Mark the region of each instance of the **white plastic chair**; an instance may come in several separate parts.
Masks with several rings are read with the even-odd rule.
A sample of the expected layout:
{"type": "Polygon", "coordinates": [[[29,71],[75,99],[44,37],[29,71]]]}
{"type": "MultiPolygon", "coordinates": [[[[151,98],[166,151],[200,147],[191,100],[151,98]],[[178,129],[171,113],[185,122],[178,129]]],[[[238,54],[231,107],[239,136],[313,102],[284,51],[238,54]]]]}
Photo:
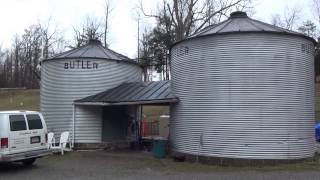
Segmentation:
{"type": "Polygon", "coordinates": [[[66,132],[62,132],[60,137],[60,141],[58,146],[51,146],[51,149],[54,150],[59,150],[61,151],[61,155],[64,155],[64,151],[69,151],[73,150],[71,148],[67,148],[67,147],[68,142],[70,147],[70,145],[69,132],[65,131],[66,132]]]}
{"type": "Polygon", "coordinates": [[[51,133],[48,133],[48,140],[47,145],[48,149],[52,149],[50,148],[55,145],[54,133],[53,132],[49,132],[51,133]]]}

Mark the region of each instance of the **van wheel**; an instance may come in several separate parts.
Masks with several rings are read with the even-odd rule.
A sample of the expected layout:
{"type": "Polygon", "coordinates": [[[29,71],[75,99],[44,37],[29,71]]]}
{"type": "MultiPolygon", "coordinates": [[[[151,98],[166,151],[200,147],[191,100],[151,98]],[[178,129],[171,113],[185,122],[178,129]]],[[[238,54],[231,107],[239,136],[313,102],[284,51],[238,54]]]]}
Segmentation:
{"type": "Polygon", "coordinates": [[[29,159],[22,161],[23,165],[28,166],[32,165],[35,161],[37,159],[33,158],[31,159],[29,159]]]}

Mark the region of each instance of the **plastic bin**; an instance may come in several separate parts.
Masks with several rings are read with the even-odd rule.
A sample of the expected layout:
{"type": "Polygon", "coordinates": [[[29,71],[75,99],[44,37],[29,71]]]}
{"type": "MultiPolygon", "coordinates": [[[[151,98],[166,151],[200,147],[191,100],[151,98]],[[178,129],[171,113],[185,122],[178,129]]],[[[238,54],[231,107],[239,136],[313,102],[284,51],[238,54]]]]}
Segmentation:
{"type": "Polygon", "coordinates": [[[153,154],[155,158],[157,158],[161,159],[166,157],[167,142],[169,142],[165,139],[154,139],[153,142],[153,154]]]}
{"type": "Polygon", "coordinates": [[[318,142],[320,142],[320,123],[317,123],[315,126],[315,137],[318,142]]]}

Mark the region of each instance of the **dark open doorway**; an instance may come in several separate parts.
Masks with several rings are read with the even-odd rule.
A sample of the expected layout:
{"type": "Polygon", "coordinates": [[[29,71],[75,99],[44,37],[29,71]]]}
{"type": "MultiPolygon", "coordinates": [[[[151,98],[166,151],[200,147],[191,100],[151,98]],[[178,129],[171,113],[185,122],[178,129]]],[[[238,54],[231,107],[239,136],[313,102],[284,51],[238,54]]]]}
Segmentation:
{"type": "Polygon", "coordinates": [[[127,106],[104,106],[103,109],[102,117],[103,121],[102,136],[102,141],[105,142],[115,142],[124,141],[126,140],[128,123],[128,110],[127,106]]]}

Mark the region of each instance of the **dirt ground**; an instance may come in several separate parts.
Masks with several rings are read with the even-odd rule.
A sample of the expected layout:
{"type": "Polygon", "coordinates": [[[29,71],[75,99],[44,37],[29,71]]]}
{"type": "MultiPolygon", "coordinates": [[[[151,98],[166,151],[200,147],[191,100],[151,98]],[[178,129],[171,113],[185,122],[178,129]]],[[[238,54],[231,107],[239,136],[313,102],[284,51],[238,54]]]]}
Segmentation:
{"type": "Polygon", "coordinates": [[[220,167],[184,162],[174,162],[170,159],[159,160],[152,157],[152,154],[145,152],[116,152],[92,151],[90,152],[71,152],[63,156],[59,155],[54,155],[43,158],[36,161],[35,165],[28,167],[23,166],[20,164],[4,164],[0,165],[0,179],[13,180],[61,180],[65,179],[70,180],[98,180],[103,179],[110,180],[114,179],[121,180],[127,180],[131,179],[142,180],[156,180],[160,179],[179,180],[199,180],[205,179],[226,180],[230,179],[235,180],[256,180],[260,179],[285,180],[296,180],[300,179],[307,180],[320,180],[320,172],[318,169],[308,168],[283,168],[245,168],[220,167]]]}

